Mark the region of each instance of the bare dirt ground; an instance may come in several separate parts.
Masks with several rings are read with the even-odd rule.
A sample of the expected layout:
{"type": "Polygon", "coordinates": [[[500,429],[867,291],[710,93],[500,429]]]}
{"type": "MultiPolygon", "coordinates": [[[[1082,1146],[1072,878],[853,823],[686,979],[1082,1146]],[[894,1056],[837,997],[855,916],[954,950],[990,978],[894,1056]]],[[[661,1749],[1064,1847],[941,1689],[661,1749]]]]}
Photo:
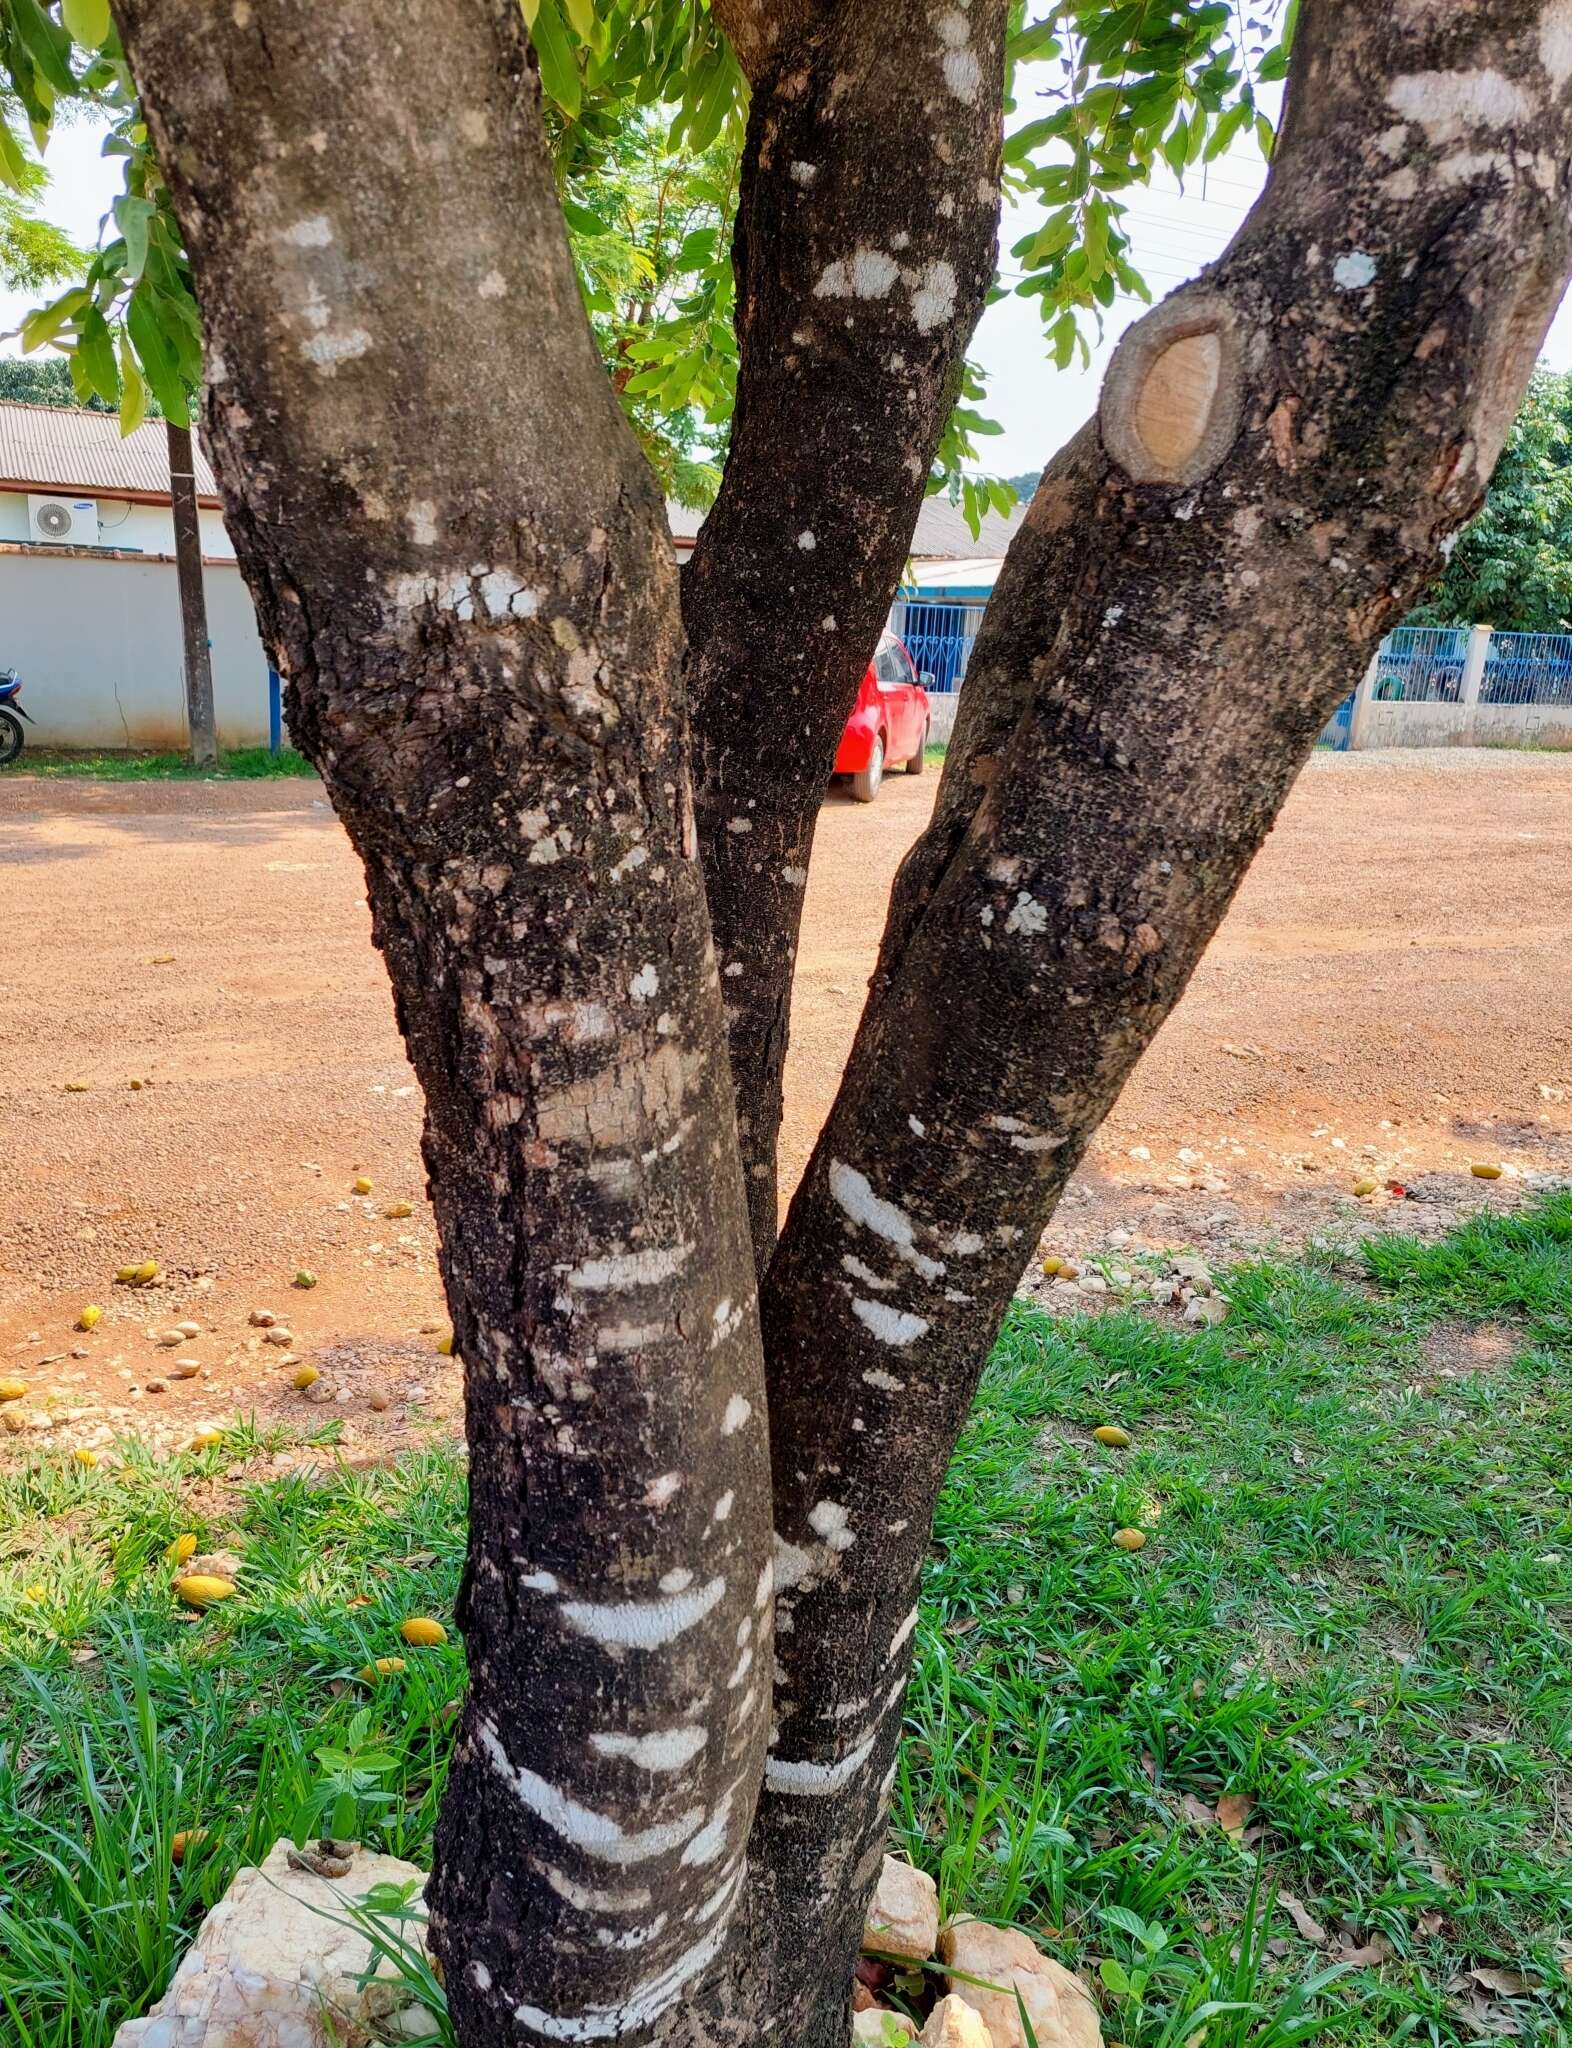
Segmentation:
{"type": "MultiPolygon", "coordinates": [[[[437,1350],[446,1327],[418,1150],[419,1100],[397,1036],[355,861],[316,784],[49,783],[13,773],[0,780],[0,1371],[29,1385],[0,1415],[21,1439],[92,1448],[129,1429],[166,1445],[243,1414],[338,1438],[349,1458],[376,1456],[458,1412],[458,1370],[437,1350]],[[161,1270],[151,1288],[116,1286],[115,1270],[151,1257],[161,1270]],[[277,1345],[248,1318],[270,1310],[293,1341],[277,1345]],[[296,1392],[287,1359],[317,1366],[317,1385],[296,1392]],[[87,1303],[104,1310],[93,1332],[72,1327],[87,1303]]],[[[1418,752],[1314,760],[1189,990],[1107,1123],[1049,1234],[1054,1249],[1134,1265],[1143,1249],[1195,1244],[1213,1255],[1244,1243],[1380,1225],[1428,1230],[1572,1171],[1572,760],[1548,755],[1418,752]],[[1474,1160],[1503,1166],[1493,1183],[1471,1177],[1474,1160]],[[1381,1192],[1355,1202],[1362,1177],[1381,1192]]],[[[849,1045],[896,864],[928,813],[938,779],[892,777],[872,808],[830,795],[808,888],[783,1152],[788,1185],[801,1171],[849,1045]]]]}

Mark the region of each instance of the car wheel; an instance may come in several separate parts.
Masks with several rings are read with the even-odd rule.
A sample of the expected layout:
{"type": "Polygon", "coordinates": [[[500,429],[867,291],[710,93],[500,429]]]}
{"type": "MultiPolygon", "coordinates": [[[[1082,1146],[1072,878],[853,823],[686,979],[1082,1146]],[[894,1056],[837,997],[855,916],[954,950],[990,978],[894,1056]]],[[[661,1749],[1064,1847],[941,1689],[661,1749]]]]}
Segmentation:
{"type": "Polygon", "coordinates": [[[0,766],[8,765],[22,753],[24,739],[24,731],[20,719],[8,711],[0,709],[0,766]]]}
{"type": "Polygon", "coordinates": [[[852,779],[852,790],[856,801],[870,804],[876,796],[883,778],[885,757],[885,742],[882,734],[876,737],[872,753],[867,767],[854,773],[852,779]]]}
{"type": "Polygon", "coordinates": [[[926,749],[929,741],[930,723],[925,721],[919,746],[906,762],[906,774],[917,775],[924,771],[926,749]]]}

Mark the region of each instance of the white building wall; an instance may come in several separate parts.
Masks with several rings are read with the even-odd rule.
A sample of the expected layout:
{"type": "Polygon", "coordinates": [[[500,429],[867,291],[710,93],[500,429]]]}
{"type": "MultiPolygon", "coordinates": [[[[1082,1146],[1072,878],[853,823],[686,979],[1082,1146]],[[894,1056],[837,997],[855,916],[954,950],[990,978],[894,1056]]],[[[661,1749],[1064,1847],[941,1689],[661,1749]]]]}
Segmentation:
{"type": "MultiPolygon", "coordinates": [[[[124,500],[85,491],[36,493],[66,498],[95,497],[99,510],[100,527],[99,542],[102,547],[152,554],[174,554],[173,514],[169,505],[124,500]]],[[[30,527],[28,493],[0,490],[0,541],[28,543],[37,541],[30,527]]],[[[200,509],[199,514],[203,551],[208,556],[234,559],[234,550],[218,510],[200,509]]]]}
{"type": "MultiPolygon", "coordinates": [[[[187,744],[181,624],[174,563],[42,548],[21,552],[0,551],[0,667],[14,667],[25,681],[21,700],[32,717],[27,743],[85,750],[118,749],[180,750],[187,744]]],[[[219,744],[224,749],[265,744],[269,736],[267,664],[250,598],[237,567],[209,563],[204,578],[219,744]]]]}

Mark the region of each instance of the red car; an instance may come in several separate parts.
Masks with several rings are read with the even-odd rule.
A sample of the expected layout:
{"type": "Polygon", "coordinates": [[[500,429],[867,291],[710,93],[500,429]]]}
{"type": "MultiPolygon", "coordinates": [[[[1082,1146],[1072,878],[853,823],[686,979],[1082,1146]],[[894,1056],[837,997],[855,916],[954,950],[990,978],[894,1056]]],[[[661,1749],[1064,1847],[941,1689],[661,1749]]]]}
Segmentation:
{"type": "Polygon", "coordinates": [[[850,775],[855,799],[870,803],[876,795],[887,767],[904,764],[907,774],[922,773],[929,726],[928,677],[919,679],[905,646],[891,633],[885,630],[863,679],[856,702],[845,727],[834,764],[834,773],[850,775]]]}

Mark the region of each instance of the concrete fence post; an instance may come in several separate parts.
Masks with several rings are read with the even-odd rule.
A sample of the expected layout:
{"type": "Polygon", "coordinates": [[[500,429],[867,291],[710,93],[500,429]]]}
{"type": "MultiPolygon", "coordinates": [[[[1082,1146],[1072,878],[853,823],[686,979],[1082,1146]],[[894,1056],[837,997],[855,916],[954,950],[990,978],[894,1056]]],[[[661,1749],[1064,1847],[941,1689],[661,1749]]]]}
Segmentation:
{"type": "Polygon", "coordinates": [[[1379,662],[1379,649],[1372,656],[1357,687],[1350,719],[1348,742],[1348,750],[1352,751],[1369,743],[1370,715],[1379,662]]]}
{"type": "Polygon", "coordinates": [[[1461,717],[1460,744],[1469,744],[1474,741],[1476,718],[1492,632],[1492,626],[1475,624],[1470,628],[1465,657],[1460,695],[1461,717]]]}

